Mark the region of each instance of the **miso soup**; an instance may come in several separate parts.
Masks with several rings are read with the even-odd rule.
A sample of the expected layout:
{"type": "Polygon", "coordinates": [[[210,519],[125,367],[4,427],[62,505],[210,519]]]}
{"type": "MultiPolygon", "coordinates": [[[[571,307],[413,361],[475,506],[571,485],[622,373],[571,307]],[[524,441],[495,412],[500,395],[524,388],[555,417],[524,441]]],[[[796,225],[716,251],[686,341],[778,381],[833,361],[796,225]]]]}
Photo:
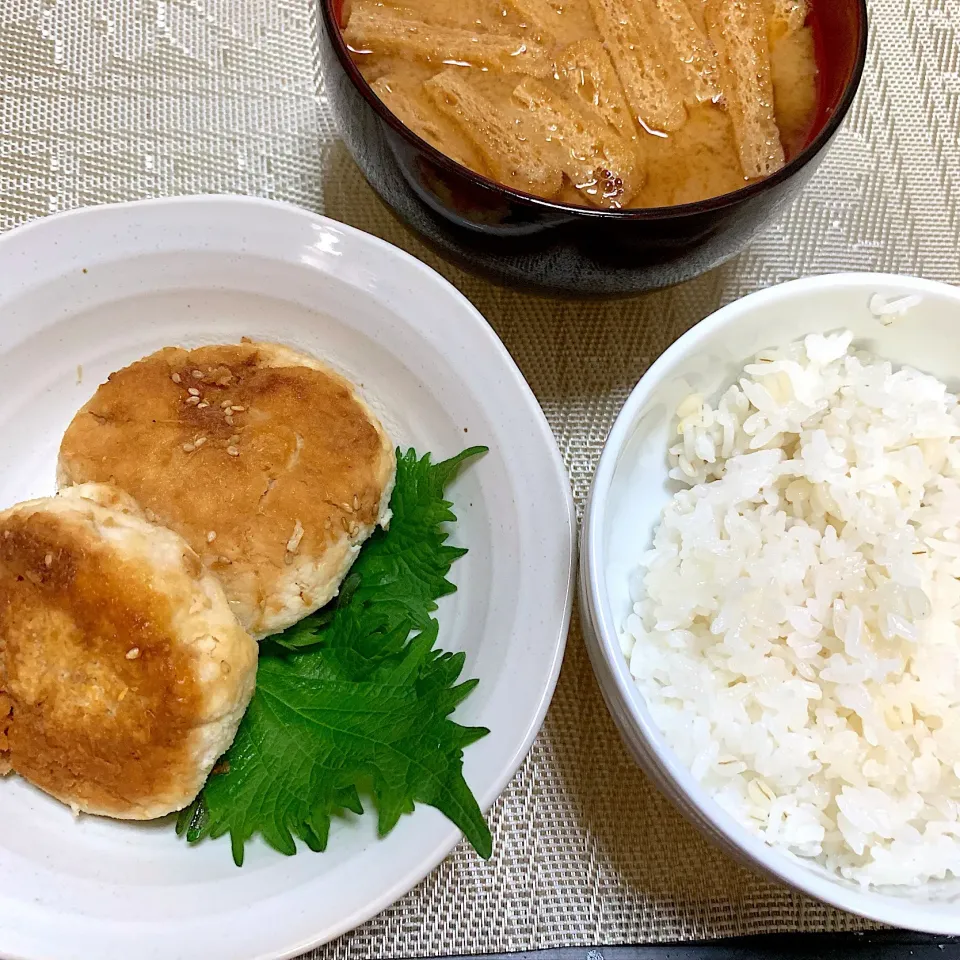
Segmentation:
{"type": "Polygon", "coordinates": [[[610,208],[669,206],[718,196],[774,174],[807,143],[818,110],[817,62],[807,0],[354,0],[344,11],[346,43],[365,78],[390,110],[416,134],[459,163],[512,188],[551,200],[610,208]]]}

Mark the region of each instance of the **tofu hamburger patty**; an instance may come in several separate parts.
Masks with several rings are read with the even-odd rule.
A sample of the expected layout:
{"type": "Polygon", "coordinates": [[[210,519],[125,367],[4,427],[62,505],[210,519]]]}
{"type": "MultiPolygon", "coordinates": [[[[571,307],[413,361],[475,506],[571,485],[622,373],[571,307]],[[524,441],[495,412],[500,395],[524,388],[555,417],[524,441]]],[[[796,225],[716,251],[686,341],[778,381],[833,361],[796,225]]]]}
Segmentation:
{"type": "Polygon", "coordinates": [[[93,481],[114,484],[135,498],[148,518],[179,533],[200,556],[205,567],[217,575],[240,622],[257,638],[281,631],[334,598],[361,546],[378,524],[387,522],[396,466],[393,444],[375,415],[346,379],[311,357],[276,344],[247,342],[195,349],[165,348],[111,375],[70,424],[61,446],[59,468],[61,487],[93,481]]]}
{"type": "Polygon", "coordinates": [[[26,502],[0,513],[0,715],[0,763],[76,810],[123,819],[151,819],[182,808],[194,799],[219,756],[229,747],[254,690],[258,645],[235,620],[218,579],[206,572],[196,554],[179,535],[146,521],[131,498],[109,487],[90,485],[72,487],[59,496],[26,502]]]}

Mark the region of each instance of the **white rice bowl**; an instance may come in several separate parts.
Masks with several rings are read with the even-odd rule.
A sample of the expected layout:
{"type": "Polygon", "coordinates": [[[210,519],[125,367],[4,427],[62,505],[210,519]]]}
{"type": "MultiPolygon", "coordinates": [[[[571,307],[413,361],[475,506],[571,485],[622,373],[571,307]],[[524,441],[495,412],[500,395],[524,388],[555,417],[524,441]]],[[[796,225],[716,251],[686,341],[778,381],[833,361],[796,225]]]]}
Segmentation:
{"type": "Polygon", "coordinates": [[[759,839],[862,885],[918,885],[960,875],[960,409],[943,382],[852,350],[852,334],[814,335],[783,350],[760,355],[714,406],[697,394],[680,404],[676,441],[670,452],[671,477],[684,485],[665,508],[651,552],[637,558],[632,611],[619,637],[633,676],[667,743],[716,802],[759,839]]]}

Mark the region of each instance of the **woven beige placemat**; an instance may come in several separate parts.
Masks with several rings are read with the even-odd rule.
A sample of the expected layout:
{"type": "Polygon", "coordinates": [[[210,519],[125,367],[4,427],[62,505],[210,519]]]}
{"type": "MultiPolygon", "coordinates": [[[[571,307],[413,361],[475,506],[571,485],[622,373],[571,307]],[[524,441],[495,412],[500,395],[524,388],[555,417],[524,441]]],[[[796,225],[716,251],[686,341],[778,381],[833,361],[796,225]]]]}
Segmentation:
{"type": "MultiPolygon", "coordinates": [[[[581,504],[605,435],[624,398],[652,360],[677,336],[722,303],[760,287],[805,274],[857,269],[905,272],[960,283],[960,0],[873,0],[873,39],[863,91],[851,117],[812,185],[786,218],[732,264],[678,289],[608,305],[549,302],[492,287],[437,261],[383,209],[336,140],[314,59],[316,24],[311,0],[0,0],[0,229],[77,205],[186,193],[239,192],[293,201],[384,237],[434,265],[463,290],[495,326],[532,385],[554,429],[581,504]]],[[[418,888],[365,927],[316,953],[317,958],[397,957],[864,926],[859,922],[741,870],[705,841],[651,788],[622,749],[594,682],[575,618],[561,680],[543,732],[521,770],[490,815],[497,853],[486,865],[461,848],[418,888]]]]}

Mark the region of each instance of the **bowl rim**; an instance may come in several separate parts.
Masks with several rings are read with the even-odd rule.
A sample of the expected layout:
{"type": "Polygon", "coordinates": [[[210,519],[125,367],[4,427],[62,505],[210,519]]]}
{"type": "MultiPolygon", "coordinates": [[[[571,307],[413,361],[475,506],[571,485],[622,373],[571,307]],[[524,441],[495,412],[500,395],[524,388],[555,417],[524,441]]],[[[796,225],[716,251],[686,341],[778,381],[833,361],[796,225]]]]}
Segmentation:
{"type": "Polygon", "coordinates": [[[584,510],[581,543],[581,591],[587,644],[604,696],[620,709],[611,710],[630,751],[639,760],[636,738],[643,742],[644,764],[654,767],[695,811],[701,828],[707,826],[763,872],[817,899],[844,910],[881,923],[939,935],[960,936],[960,913],[953,919],[924,903],[837,881],[748,833],[707,794],[667,743],[653,719],[637,710],[637,698],[643,702],[620,648],[615,620],[606,596],[602,538],[606,519],[607,496],[624,450],[633,433],[638,414],[659,381],[679,358],[696,350],[701,342],[747,313],[816,291],[844,289],[876,293],[877,289],[894,288],[898,293],[927,295],[950,300],[960,309],[960,288],[942,282],[886,273],[853,272],[828,274],[791,281],[752,293],[717,310],[677,339],[646,371],[627,399],[607,437],[584,510]]]}
{"type": "Polygon", "coordinates": [[[720,211],[762,194],[792,178],[823,152],[848,114],[860,87],[867,58],[870,23],[867,0],[846,0],[856,6],[860,31],[853,69],[835,109],[811,141],[777,173],[731,192],[696,202],[659,207],[615,209],[589,207],[548,200],[507,186],[474,171],[450,158],[404,125],[376,94],[351,57],[334,6],[337,0],[317,0],[322,25],[340,65],[354,87],[383,122],[438,167],[469,182],[474,187],[497,193],[514,203],[547,212],[603,219],[646,221],[677,219],[720,211]]]}

